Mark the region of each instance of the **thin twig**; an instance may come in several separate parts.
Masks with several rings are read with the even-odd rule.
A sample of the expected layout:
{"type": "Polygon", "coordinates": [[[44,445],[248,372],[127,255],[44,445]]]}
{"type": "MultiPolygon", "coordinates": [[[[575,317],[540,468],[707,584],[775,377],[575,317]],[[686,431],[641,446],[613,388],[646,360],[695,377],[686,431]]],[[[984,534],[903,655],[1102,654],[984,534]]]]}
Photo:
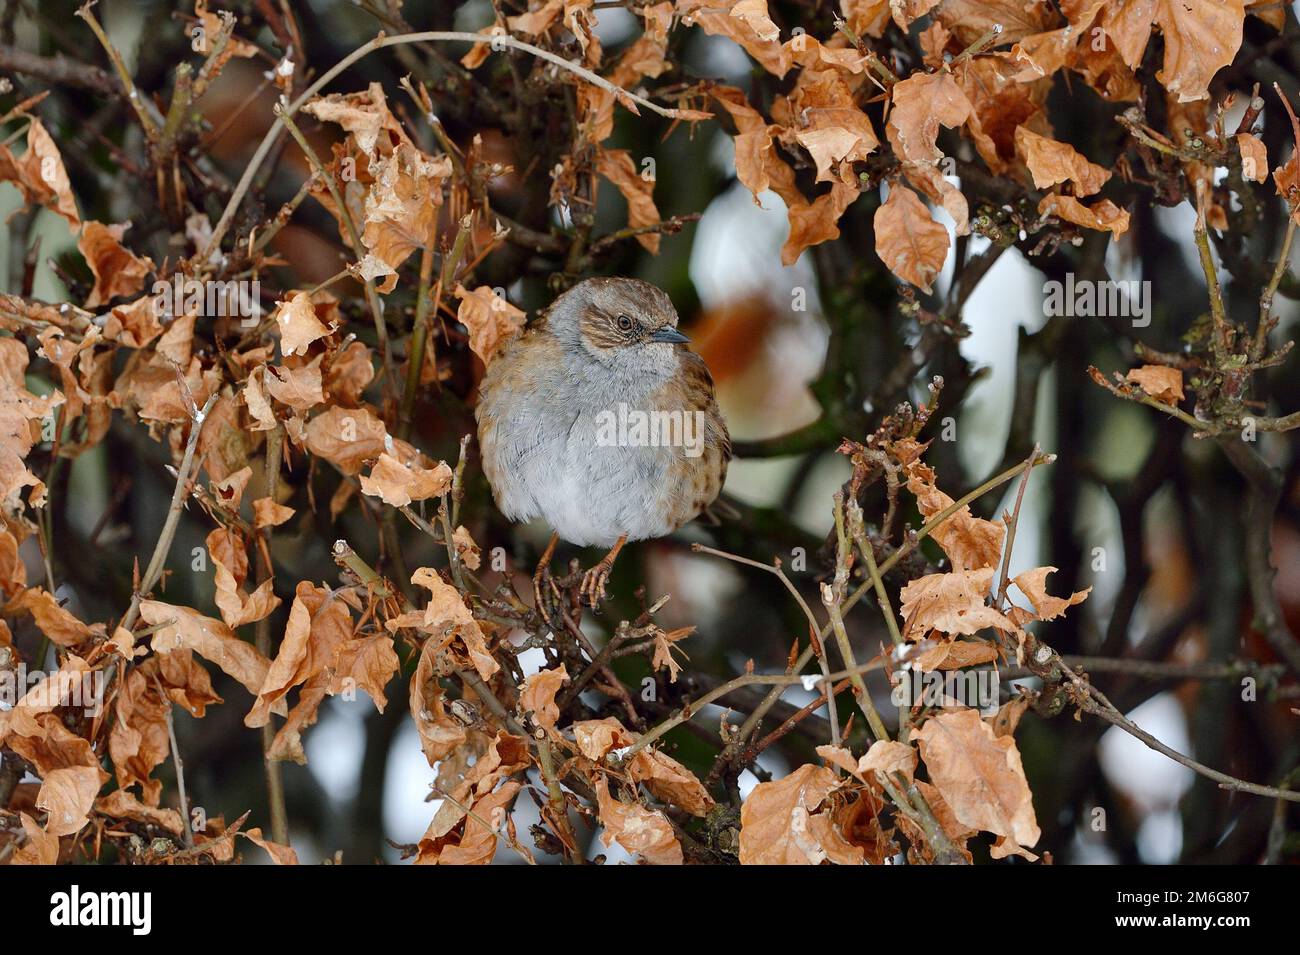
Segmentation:
{"type": "Polygon", "coordinates": [[[324,73],[296,99],[281,109],[276,120],[267,132],[236,186],[201,256],[201,260],[207,261],[212,252],[219,247],[257,171],[269,153],[283,125],[283,119],[294,115],[322,89],[353,64],[373,52],[390,46],[431,42],[452,42],[491,43],[523,51],[552,63],[613,94],[623,105],[635,114],[637,104],[667,118],[691,118],[689,111],[663,107],[615,85],[591,71],[554,53],[507,35],[487,37],[481,34],[452,31],[425,31],[389,37],[382,34],[353,51],[324,73]]]}
{"type": "MultiPolygon", "coordinates": [[[[277,115],[306,156],[316,176],[323,180],[348,232],[355,256],[358,262],[366,255],[360,234],[350,210],[334,178],[325,168],[317,155],[283,106],[278,106],[277,115]]],[[[365,295],[370,310],[383,363],[386,383],[391,384],[394,380],[391,349],[382,307],[373,279],[364,279],[365,295]]]]}
{"type": "Polygon", "coordinates": [[[1260,316],[1250,357],[1254,361],[1259,361],[1266,353],[1268,336],[1274,326],[1273,304],[1276,291],[1288,268],[1290,251],[1296,228],[1295,214],[1289,212],[1281,249],[1269,283],[1260,297],[1260,316]]]}
{"type": "MultiPolygon", "coordinates": [[[[276,733],[272,722],[269,718],[260,731],[271,824],[272,840],[283,845],[289,845],[287,805],[280,761],[271,757],[276,733]]],[[[265,480],[268,498],[276,501],[283,448],[284,426],[278,424],[266,434],[265,480]]],[[[264,658],[271,659],[271,639],[270,616],[266,615],[257,622],[255,632],[255,647],[264,658]]],[[[264,556],[259,561],[258,585],[274,577],[274,569],[269,562],[270,540],[273,528],[269,526],[261,530],[265,546],[258,551],[264,556]]]]}
{"type": "Polygon", "coordinates": [[[1300,792],[1282,789],[1248,782],[1210,768],[1176,751],[1139,727],[1125,716],[1100,690],[1074,672],[1054,651],[1049,651],[1045,659],[1037,659],[1038,664],[1054,662],[1080,693],[1079,705],[1085,711],[1097,716],[1128,733],[1148,746],[1199,774],[1219,783],[1221,788],[1292,801],[1300,803],[1300,792]]]}
{"type": "Polygon", "coordinates": [[[218,396],[215,391],[207,400],[202,409],[193,414],[191,431],[184,453],[166,518],[145,573],[120,624],[125,629],[130,631],[138,618],[140,603],[144,595],[149,593],[160,576],[176,532],[184,502],[188,498],[193,477],[195,449],[206,418],[218,396]]]}
{"type": "Polygon", "coordinates": [[[113,45],[91,10],[98,0],[91,0],[77,10],[76,15],[87,22],[107,54],[127,95],[128,100],[135,112],[150,142],[156,142],[158,138],[159,128],[145,106],[145,101],[135,86],[131,76],[120,54],[113,45]]]}
{"type": "Polygon", "coordinates": [[[187,848],[192,848],[194,844],[190,820],[190,815],[184,776],[184,769],[175,731],[173,715],[173,706],[156,674],[154,679],[164,711],[164,715],[177,779],[181,815],[183,822],[182,834],[184,843],[187,848]]]}
{"type": "MultiPolygon", "coordinates": [[[[995,606],[1001,608],[1005,603],[1010,580],[1009,573],[1010,563],[1021,509],[1031,471],[1026,470],[1020,482],[1013,511],[1007,523],[1007,532],[1003,558],[1000,575],[1001,581],[995,606]]],[[[1040,447],[1036,442],[1029,456],[1032,461],[1040,452],[1040,447]]]]}
{"type": "Polygon", "coordinates": [[[539,769],[548,791],[548,803],[553,823],[559,831],[558,835],[562,844],[571,851],[566,855],[566,860],[578,865],[582,865],[585,861],[568,818],[568,807],[556,771],[550,742],[544,730],[539,730],[535,736],[539,769]]]}

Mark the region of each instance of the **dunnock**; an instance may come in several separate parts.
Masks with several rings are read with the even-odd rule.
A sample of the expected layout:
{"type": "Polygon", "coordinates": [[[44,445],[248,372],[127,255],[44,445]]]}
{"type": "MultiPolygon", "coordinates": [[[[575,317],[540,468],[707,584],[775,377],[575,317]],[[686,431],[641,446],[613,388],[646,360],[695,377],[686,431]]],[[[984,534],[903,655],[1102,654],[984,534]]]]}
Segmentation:
{"type": "Polygon", "coordinates": [[[534,579],[539,612],[547,617],[540,581],[559,536],[574,544],[610,547],[609,553],[584,576],[580,592],[594,606],[601,597],[613,562],[625,541],[667,536],[714,502],[723,485],[732,447],[715,399],[713,381],[702,359],[683,346],[689,340],[677,330],[678,316],[668,296],[652,284],[629,278],[590,278],[564,293],[491,363],[484,378],[476,415],[484,469],[500,510],[513,521],[543,517],[555,531],[534,579]]]}

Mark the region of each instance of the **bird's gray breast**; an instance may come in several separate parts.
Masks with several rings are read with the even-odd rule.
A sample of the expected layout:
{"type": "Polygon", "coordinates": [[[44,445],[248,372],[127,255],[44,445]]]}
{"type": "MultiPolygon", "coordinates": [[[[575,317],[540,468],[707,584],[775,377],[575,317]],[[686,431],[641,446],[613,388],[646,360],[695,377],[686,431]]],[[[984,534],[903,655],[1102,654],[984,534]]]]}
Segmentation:
{"type": "Polygon", "coordinates": [[[650,443],[655,436],[637,428],[638,412],[649,413],[650,382],[610,376],[606,370],[572,363],[559,374],[535,380],[532,394],[514,396],[509,408],[493,409],[498,419],[498,462],[508,475],[498,490],[499,505],[508,516],[519,518],[543,517],[565,540],[581,545],[609,546],[624,534],[634,541],[670,533],[667,480],[675,448],[650,443]]]}

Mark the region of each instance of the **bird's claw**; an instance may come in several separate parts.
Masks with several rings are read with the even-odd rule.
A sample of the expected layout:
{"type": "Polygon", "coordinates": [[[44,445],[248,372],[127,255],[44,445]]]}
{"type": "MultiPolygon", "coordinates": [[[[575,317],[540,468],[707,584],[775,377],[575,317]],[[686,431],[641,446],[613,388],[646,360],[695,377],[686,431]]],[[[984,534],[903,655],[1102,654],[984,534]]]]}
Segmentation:
{"type": "Polygon", "coordinates": [[[532,579],[533,587],[535,608],[547,627],[553,626],[547,605],[547,595],[553,595],[557,603],[561,603],[561,594],[550,572],[550,564],[558,538],[553,535],[538,564],[532,579]]]}
{"type": "Polygon", "coordinates": [[[585,601],[594,610],[606,596],[605,586],[612,569],[612,562],[602,561],[584,573],[579,593],[581,601],[585,601]]]}
{"type": "Polygon", "coordinates": [[[553,626],[547,606],[547,594],[558,590],[550,573],[548,564],[540,564],[536,570],[532,580],[533,584],[534,604],[537,612],[548,627],[553,626]]]}

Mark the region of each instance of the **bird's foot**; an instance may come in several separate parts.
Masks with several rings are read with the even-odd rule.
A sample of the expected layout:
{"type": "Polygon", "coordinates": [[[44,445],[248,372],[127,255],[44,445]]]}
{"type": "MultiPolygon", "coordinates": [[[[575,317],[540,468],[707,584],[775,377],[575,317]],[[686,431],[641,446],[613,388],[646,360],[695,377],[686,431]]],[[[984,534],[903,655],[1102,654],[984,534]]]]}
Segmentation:
{"type": "Polygon", "coordinates": [[[626,536],[621,536],[610,551],[593,567],[584,573],[579,592],[580,603],[584,601],[594,610],[606,596],[605,586],[611,572],[614,563],[622,547],[626,541],[626,536]]]}
{"type": "Polygon", "coordinates": [[[603,558],[598,564],[584,573],[580,589],[580,599],[594,609],[606,596],[605,585],[612,570],[612,561],[607,563],[603,558]]]}
{"type": "Polygon", "coordinates": [[[558,539],[558,534],[553,533],[547,546],[538,564],[533,577],[533,585],[535,608],[547,627],[553,626],[548,609],[548,599],[553,595],[557,602],[561,600],[560,592],[550,572],[550,564],[558,539]]]}

